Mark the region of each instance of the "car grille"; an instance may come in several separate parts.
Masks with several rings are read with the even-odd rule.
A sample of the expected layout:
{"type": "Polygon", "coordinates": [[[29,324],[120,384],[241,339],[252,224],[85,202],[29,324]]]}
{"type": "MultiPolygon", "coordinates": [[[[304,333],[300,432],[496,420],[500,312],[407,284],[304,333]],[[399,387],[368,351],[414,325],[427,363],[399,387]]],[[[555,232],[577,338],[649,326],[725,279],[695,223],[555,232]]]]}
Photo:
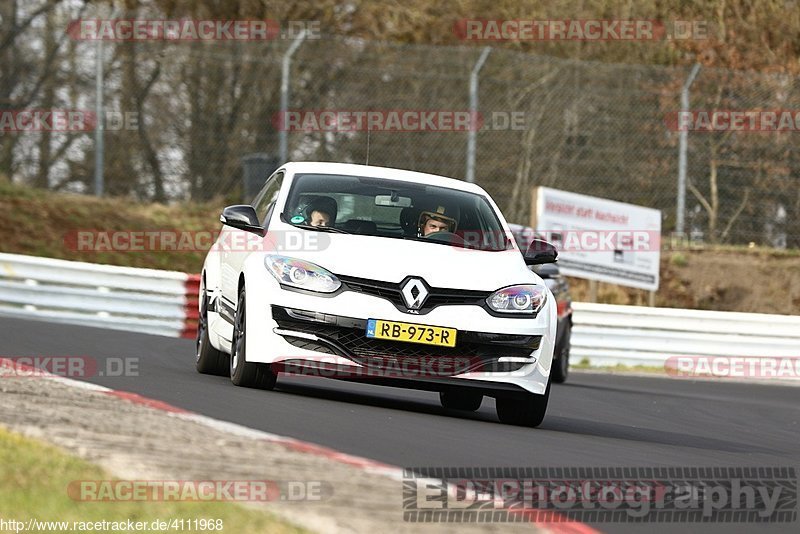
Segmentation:
{"type": "MultiPolygon", "coordinates": [[[[423,314],[440,305],[472,305],[483,306],[486,298],[490,296],[491,292],[469,290],[438,288],[430,288],[430,292],[423,306],[419,311],[423,314]]],[[[348,276],[337,276],[348,289],[388,300],[403,312],[407,310],[401,294],[400,284],[348,276]]]]}
{"type": "MultiPolygon", "coordinates": [[[[295,346],[325,353],[334,353],[365,366],[373,367],[400,362],[423,365],[430,359],[448,359],[458,371],[456,375],[467,371],[486,372],[511,372],[526,364],[517,362],[497,362],[502,356],[526,358],[539,347],[541,336],[500,335],[463,331],[458,332],[456,347],[445,347],[365,337],[366,321],[352,318],[339,318],[343,324],[334,324],[298,319],[289,315],[285,309],[273,305],[273,316],[280,328],[317,336],[323,342],[297,337],[287,333],[284,337],[295,346]]],[[[453,372],[446,371],[450,377],[453,372]]],[[[335,317],[328,315],[329,320],[335,317]]]]}

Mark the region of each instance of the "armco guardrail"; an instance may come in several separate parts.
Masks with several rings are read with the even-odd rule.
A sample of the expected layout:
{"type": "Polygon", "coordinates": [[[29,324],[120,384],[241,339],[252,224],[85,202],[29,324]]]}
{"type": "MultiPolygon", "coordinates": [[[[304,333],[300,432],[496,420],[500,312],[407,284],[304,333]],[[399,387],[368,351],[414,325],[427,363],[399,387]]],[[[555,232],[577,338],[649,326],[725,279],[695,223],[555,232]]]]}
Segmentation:
{"type": "Polygon", "coordinates": [[[572,336],[571,361],[577,362],[584,358],[588,359],[591,365],[634,365],[663,366],[667,359],[674,356],[800,356],[800,316],[658,308],[582,303],[573,303],[574,310],[572,336]]]}
{"type": "Polygon", "coordinates": [[[179,272],[103,265],[38,257],[0,253],[0,315],[22,317],[171,336],[194,337],[197,315],[198,276],[179,272]]]}
{"type": "MultiPolygon", "coordinates": [[[[178,272],[113,266],[0,253],[0,315],[32,318],[172,336],[195,337],[199,276],[178,272]]],[[[636,365],[663,366],[666,360],[673,356],[800,356],[800,316],[723,312],[582,303],[574,303],[571,361],[589,360],[591,365],[636,365]]]]}

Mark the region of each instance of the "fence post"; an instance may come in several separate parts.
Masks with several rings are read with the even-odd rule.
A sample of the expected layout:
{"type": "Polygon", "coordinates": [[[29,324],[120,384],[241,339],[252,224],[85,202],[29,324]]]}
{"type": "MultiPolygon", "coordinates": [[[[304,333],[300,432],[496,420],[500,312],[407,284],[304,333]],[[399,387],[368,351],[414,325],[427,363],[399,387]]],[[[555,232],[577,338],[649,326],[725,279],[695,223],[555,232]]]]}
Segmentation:
{"type": "Polygon", "coordinates": [[[294,40],[283,56],[282,61],[282,73],[280,91],[280,98],[279,125],[280,129],[279,134],[279,164],[283,164],[287,161],[288,143],[288,131],[286,127],[286,113],[288,108],[289,96],[289,78],[290,74],[291,58],[306,37],[306,31],[304,28],[294,40]]]}
{"type": "MultiPolygon", "coordinates": [[[[687,158],[688,130],[680,128],[680,113],[677,122],[679,129],[679,162],[678,185],[676,213],[676,231],[679,235],[684,233],[685,208],[686,186],[687,158]]],[[[693,82],[700,68],[700,64],[696,63],[693,67],[681,90],[681,112],[689,112],[689,89],[693,82]]]]}
{"type": "Polygon", "coordinates": [[[103,102],[104,98],[103,67],[103,58],[104,52],[103,39],[99,38],[96,42],[95,54],[96,96],[95,129],[95,155],[94,178],[94,192],[96,196],[102,196],[104,192],[104,121],[103,102]]]}
{"type": "Polygon", "coordinates": [[[478,76],[491,50],[491,47],[485,47],[470,74],[469,87],[470,111],[470,124],[468,132],[467,158],[466,169],[466,181],[470,183],[474,183],[475,179],[476,137],[477,132],[476,127],[478,123],[475,119],[477,113],[478,103],[478,76]]]}

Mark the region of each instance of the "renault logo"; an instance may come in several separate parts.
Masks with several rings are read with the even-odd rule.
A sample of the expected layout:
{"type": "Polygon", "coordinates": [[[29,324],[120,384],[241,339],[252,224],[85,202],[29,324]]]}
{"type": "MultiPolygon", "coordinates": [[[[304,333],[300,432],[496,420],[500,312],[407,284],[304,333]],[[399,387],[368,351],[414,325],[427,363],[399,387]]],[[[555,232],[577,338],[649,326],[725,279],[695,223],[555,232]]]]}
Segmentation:
{"type": "Polygon", "coordinates": [[[406,306],[410,310],[419,310],[423,305],[429,295],[429,291],[424,281],[418,278],[410,278],[405,281],[401,287],[401,294],[406,306]]]}

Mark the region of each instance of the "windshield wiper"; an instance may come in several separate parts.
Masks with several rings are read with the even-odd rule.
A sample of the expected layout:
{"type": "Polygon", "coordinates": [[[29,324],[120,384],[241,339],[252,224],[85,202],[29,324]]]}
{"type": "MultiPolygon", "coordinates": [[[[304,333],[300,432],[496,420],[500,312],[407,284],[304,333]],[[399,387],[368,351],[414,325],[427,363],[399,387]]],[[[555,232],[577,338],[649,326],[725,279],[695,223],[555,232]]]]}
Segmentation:
{"type": "Polygon", "coordinates": [[[314,231],[327,232],[347,234],[351,234],[351,232],[346,231],[342,229],[330,226],[314,226],[307,224],[296,224],[288,223],[293,226],[314,231]]]}

